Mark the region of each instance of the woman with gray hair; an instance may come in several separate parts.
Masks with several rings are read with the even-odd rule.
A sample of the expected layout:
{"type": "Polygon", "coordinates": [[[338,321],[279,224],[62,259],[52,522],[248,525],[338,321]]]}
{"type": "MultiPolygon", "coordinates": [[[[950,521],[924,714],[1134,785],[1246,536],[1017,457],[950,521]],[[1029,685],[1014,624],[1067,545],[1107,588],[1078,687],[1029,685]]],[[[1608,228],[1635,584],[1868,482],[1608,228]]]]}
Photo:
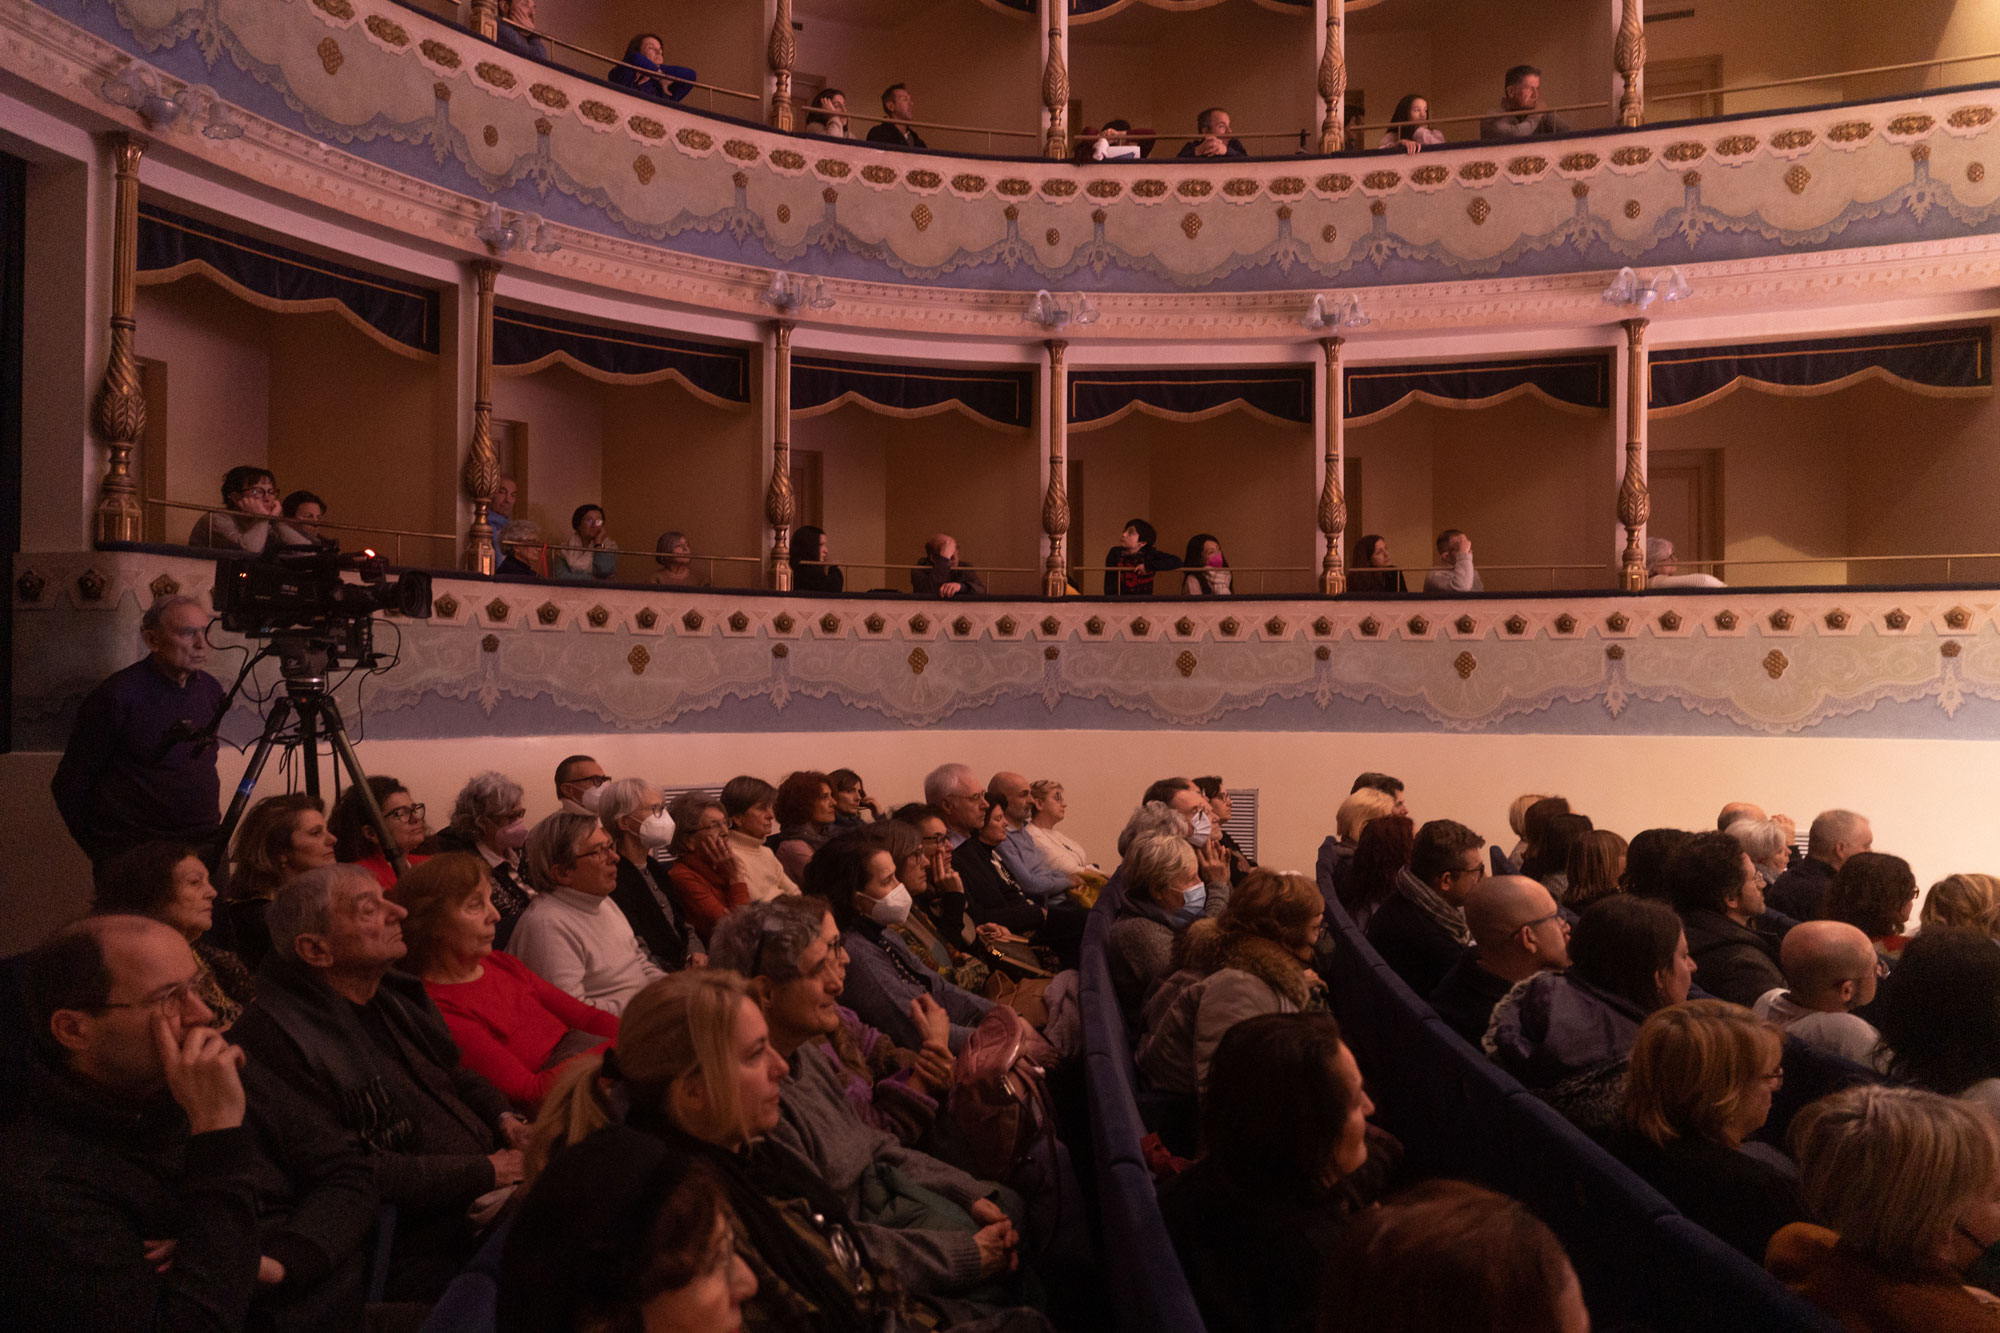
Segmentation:
{"type": "Polygon", "coordinates": [[[1753,863],[1767,888],[1787,869],[1790,844],[1781,825],[1771,819],[1740,819],[1730,825],[1726,831],[1753,863]]]}
{"type": "Polygon", "coordinates": [[[617,884],[618,853],[609,835],[592,816],[558,812],[541,820],[530,833],[525,848],[528,876],[537,893],[517,925],[507,951],[548,982],[577,999],[616,1015],[650,982],[667,975],[643,949],[625,915],[609,899],[617,884]]]}
{"type": "Polygon", "coordinates": [[[1128,848],[1123,867],[1125,893],[1107,937],[1107,957],[1112,983],[1129,1031],[1138,1031],[1146,998],[1171,971],[1175,940],[1193,921],[1219,914],[1229,899],[1225,893],[1211,897],[1200,875],[1193,849],[1183,837],[1155,835],[1141,837],[1128,848]]]}
{"type": "Polygon", "coordinates": [[[621,910],[648,954],[663,972],[701,965],[705,948],[667,892],[665,871],[654,868],[652,857],[672,844],[676,828],[660,789],[642,778],[630,777],[610,781],[600,789],[598,816],[618,855],[613,903],[621,910]]]}
{"type": "Polygon", "coordinates": [[[457,793],[449,824],[437,832],[422,850],[427,853],[466,852],[479,856],[488,868],[492,883],[492,900],[501,917],[494,947],[505,948],[515,923],[530,901],[529,890],[521,875],[521,851],[528,834],[523,786],[503,773],[491,770],[474,775],[457,793]]]}
{"type": "Polygon", "coordinates": [[[1122,860],[1133,844],[1141,838],[1155,836],[1177,837],[1186,842],[1192,835],[1192,825],[1187,817],[1163,802],[1151,801],[1138,806],[1117,839],[1117,849],[1122,860]]]}

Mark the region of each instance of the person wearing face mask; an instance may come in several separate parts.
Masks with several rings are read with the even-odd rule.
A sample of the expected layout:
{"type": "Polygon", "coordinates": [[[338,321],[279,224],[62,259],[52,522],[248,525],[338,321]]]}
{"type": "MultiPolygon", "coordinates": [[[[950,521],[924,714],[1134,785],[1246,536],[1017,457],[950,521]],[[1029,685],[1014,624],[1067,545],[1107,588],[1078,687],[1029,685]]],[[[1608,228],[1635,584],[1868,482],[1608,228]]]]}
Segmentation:
{"type": "Polygon", "coordinates": [[[1208,799],[1192,781],[1182,776],[1157,780],[1148,787],[1141,798],[1141,808],[1156,802],[1164,805],[1187,821],[1187,839],[1195,851],[1201,879],[1213,891],[1220,888],[1225,898],[1232,882],[1228,853],[1216,835],[1213,812],[1208,799]]]}
{"type": "Polygon", "coordinates": [[[599,763],[591,756],[578,754],[569,756],[560,763],[555,773],[555,788],[562,811],[597,818],[602,788],[610,780],[599,763]]]}
{"type": "Polygon", "coordinates": [[[500,916],[495,948],[506,948],[515,924],[530,901],[530,892],[521,872],[521,851],[528,835],[524,791],[520,784],[496,770],[474,775],[457,794],[449,824],[432,837],[423,849],[428,853],[471,852],[486,863],[492,883],[492,900],[500,916]]]}
{"type": "Polygon", "coordinates": [[[653,864],[652,856],[671,847],[676,827],[659,789],[641,778],[623,778],[602,787],[598,818],[617,851],[616,884],[610,900],[621,910],[648,955],[663,973],[703,964],[705,947],[700,937],[694,933],[668,889],[667,875],[653,864]]]}
{"type": "Polygon", "coordinates": [[[1211,900],[1198,872],[1195,853],[1185,838],[1158,835],[1138,838],[1130,845],[1122,865],[1125,893],[1107,937],[1107,960],[1114,989],[1129,1032],[1137,1029],[1146,998],[1172,972],[1174,947],[1180,935],[1196,920],[1219,915],[1228,898],[1220,895],[1211,900]]]}
{"type": "Polygon", "coordinates": [[[1232,590],[1231,573],[1218,539],[1208,533],[1198,533],[1189,539],[1183,565],[1184,574],[1182,591],[1184,595],[1207,596],[1229,596],[1232,590]]]}

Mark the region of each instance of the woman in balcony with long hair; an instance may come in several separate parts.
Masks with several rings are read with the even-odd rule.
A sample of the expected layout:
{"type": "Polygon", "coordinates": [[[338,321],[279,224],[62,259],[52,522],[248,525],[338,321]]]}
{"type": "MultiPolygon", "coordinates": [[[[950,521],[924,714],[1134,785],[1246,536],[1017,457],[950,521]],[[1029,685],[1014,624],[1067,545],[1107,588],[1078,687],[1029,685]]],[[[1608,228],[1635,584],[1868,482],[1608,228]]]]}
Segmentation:
{"type": "Polygon", "coordinates": [[[1425,147],[1444,143],[1444,135],[1428,125],[1429,111],[1427,98],[1418,94],[1407,94],[1399,102],[1377,145],[1378,149],[1400,148],[1407,153],[1416,153],[1425,147]]]}
{"type": "Polygon", "coordinates": [[[641,33],[631,38],[619,66],[610,72],[609,81],[648,98],[665,103],[680,103],[693,86],[698,74],[692,68],[665,65],[663,42],[657,34],[641,33]]]}
{"type": "Polygon", "coordinates": [[[1189,539],[1183,564],[1184,575],[1182,592],[1186,595],[1201,596],[1229,596],[1232,591],[1232,578],[1228,563],[1218,540],[1212,534],[1198,533],[1189,539]]]}
{"type": "Polygon", "coordinates": [[[1408,591],[1403,573],[1392,566],[1385,537],[1368,533],[1355,542],[1348,578],[1348,591],[1363,593],[1403,593],[1408,591]]]}

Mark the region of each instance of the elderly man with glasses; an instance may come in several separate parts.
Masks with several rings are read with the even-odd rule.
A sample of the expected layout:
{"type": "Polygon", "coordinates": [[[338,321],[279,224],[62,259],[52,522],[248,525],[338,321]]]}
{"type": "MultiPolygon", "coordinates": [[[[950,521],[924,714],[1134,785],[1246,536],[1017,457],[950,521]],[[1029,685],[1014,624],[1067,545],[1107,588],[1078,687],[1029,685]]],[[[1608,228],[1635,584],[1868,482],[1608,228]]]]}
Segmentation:
{"type": "Polygon", "coordinates": [[[617,1015],[649,983],[666,975],[641,946],[628,918],[611,899],[618,885],[619,852],[610,835],[597,818],[560,812],[544,818],[529,832],[524,850],[527,878],[537,894],[515,926],[506,950],[551,984],[588,1004],[617,1015]]]}
{"type": "Polygon", "coordinates": [[[1565,971],[1569,966],[1568,943],[1571,929],[1548,890],[1532,878],[1509,875],[1486,879],[1470,891],[1463,910],[1476,948],[1462,955],[1429,998],[1439,1017],[1476,1047],[1481,1044],[1496,1004],[1512,987],[1544,970],[1565,971]]]}

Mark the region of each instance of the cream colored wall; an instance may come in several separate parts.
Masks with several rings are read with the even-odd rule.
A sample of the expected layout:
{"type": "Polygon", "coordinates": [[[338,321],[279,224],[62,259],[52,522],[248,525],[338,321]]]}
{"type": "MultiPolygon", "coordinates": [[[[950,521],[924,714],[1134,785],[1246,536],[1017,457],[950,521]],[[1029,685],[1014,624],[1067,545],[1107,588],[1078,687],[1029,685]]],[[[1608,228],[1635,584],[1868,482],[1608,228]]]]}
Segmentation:
{"type": "MultiPolygon", "coordinates": [[[[571,537],[570,517],[577,505],[594,502],[605,506],[612,537],[624,545],[619,529],[625,526],[627,502],[614,502],[604,494],[602,455],[605,433],[603,387],[558,365],[529,376],[496,375],[493,384],[494,418],[517,423],[515,448],[525,448],[526,468],[516,459],[512,470],[522,490],[515,516],[535,520],[548,542],[562,543],[571,537]]],[[[620,487],[620,500],[630,493],[620,487]]]]}
{"type": "MultiPolygon", "coordinates": [[[[862,592],[884,587],[907,589],[907,579],[878,567],[891,558],[886,545],[888,520],[886,454],[880,426],[884,417],[850,405],[821,416],[794,421],[793,451],[817,453],[822,462],[822,526],[827,533],[833,560],[842,564],[848,592],[862,592]]],[[[909,553],[897,551],[893,558],[907,561],[909,553]]]]}
{"type": "MultiPolygon", "coordinates": [[[[138,289],[136,346],[140,358],[165,364],[166,401],[149,403],[154,441],[164,432],[165,452],[145,459],[142,466],[159,471],[146,488],[166,500],[209,505],[220,504],[219,483],[229,468],[246,464],[276,468],[271,459],[270,389],[273,317],[199,278],[138,289]]],[[[165,519],[168,540],[183,541],[200,515],[192,510],[169,511],[165,519]]],[[[277,474],[281,487],[304,485],[303,474],[277,474]]]]}
{"type": "MultiPolygon", "coordinates": [[[[610,534],[626,550],[651,551],[660,532],[672,528],[685,532],[695,552],[747,558],[712,566],[715,586],[759,587],[761,565],[747,561],[768,547],[763,522],[763,447],[755,405],[720,407],[703,403],[669,381],[649,386],[596,386],[602,406],[601,486],[610,534]]],[[[654,567],[638,562],[626,574],[650,579],[654,567]]]]}
{"type": "MultiPolygon", "coordinates": [[[[1132,517],[1151,517],[1153,510],[1153,477],[1147,454],[1148,435],[1134,426],[1135,418],[1128,418],[1124,424],[1069,436],[1070,457],[1076,464],[1082,481],[1081,510],[1073,512],[1069,558],[1073,568],[1088,566],[1075,575],[1075,586],[1086,595],[1102,591],[1104,562],[1109,549],[1118,543],[1124,526],[1132,517]]],[[[1153,427],[1168,426],[1148,418],[1153,427]]],[[[1077,495],[1071,496],[1073,507],[1079,503],[1077,495]]]]}
{"type": "Polygon", "coordinates": [[[1526,397],[1474,412],[1456,412],[1421,405],[1405,410],[1434,413],[1433,518],[1436,528],[1458,527],[1474,540],[1475,557],[1488,591],[1611,587],[1609,528],[1615,509],[1612,424],[1609,412],[1582,415],[1560,411],[1526,397]],[[1539,564],[1600,566],[1593,570],[1505,570],[1497,566],[1539,564]]]}

